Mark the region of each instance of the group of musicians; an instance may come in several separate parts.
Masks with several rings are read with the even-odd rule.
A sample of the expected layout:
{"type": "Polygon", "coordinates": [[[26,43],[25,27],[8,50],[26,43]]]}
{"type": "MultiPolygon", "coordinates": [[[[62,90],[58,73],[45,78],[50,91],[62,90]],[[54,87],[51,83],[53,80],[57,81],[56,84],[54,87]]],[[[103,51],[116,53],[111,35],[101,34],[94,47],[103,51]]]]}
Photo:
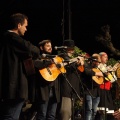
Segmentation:
{"type": "Polygon", "coordinates": [[[111,115],[109,119],[106,113],[106,109],[113,110],[114,108],[111,92],[112,82],[117,80],[116,76],[109,70],[107,66],[108,56],[106,52],[95,53],[90,57],[84,55],[76,54],[75,51],[75,45],[74,40],[64,40],[63,45],[55,48],[59,50],[58,55],[53,55],[53,50],[52,41],[48,39],[39,42],[38,46],[34,46],[31,42],[24,39],[22,37],[27,30],[28,22],[28,18],[25,14],[17,13],[10,16],[10,28],[3,35],[1,39],[0,50],[0,108],[0,120],[16,120],[20,119],[24,120],[23,116],[21,116],[21,111],[27,100],[31,100],[32,106],[30,109],[32,111],[27,118],[29,120],[33,120],[33,117],[37,120],[74,120],[74,107],[75,99],[82,101],[81,95],[83,98],[83,105],[84,111],[81,119],[86,120],[113,120],[115,116],[119,116],[119,111],[116,111],[115,114],[111,115]],[[31,113],[35,112],[34,117],[31,113]],[[27,68],[29,69],[27,74],[27,68]],[[27,64],[27,60],[29,61],[27,64]]]}
{"type": "MultiPolygon", "coordinates": [[[[117,77],[113,73],[109,67],[107,67],[108,56],[106,52],[95,53],[90,57],[85,60],[86,56],[77,55],[77,57],[74,57],[74,50],[75,44],[73,40],[64,40],[64,42],[62,46],[58,47],[58,49],[60,53],[57,55],[52,55],[52,41],[47,39],[40,42],[39,41],[39,45],[41,56],[39,59],[34,59],[34,64],[36,71],[34,83],[36,81],[34,88],[35,88],[35,100],[32,106],[36,105],[35,110],[37,112],[36,117],[37,120],[48,119],[52,120],[56,118],[56,116],[57,114],[58,119],[63,120],[70,120],[70,119],[74,120],[74,103],[75,99],[77,99],[81,100],[81,90],[82,92],[82,96],[84,96],[83,101],[83,105],[85,106],[84,113],[82,116],[84,120],[113,120],[115,116],[106,114],[105,115],[104,111],[113,110],[115,109],[114,106],[111,92],[112,82],[116,81],[117,77]],[[57,111],[59,112],[56,114],[56,110],[57,111]]],[[[33,83],[32,86],[33,88],[33,83]]]]}

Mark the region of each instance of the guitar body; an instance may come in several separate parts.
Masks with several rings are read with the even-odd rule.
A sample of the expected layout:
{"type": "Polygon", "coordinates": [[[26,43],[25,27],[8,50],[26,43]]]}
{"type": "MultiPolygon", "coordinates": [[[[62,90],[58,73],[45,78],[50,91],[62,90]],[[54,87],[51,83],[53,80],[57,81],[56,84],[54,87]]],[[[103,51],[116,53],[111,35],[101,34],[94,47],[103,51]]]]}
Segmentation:
{"type": "Polygon", "coordinates": [[[117,78],[120,78],[120,67],[118,67],[116,71],[116,74],[117,78]]]}
{"type": "MultiPolygon", "coordinates": [[[[92,76],[92,79],[98,84],[102,84],[104,82],[104,78],[101,76],[92,76]]],[[[95,68],[91,69],[95,72],[100,72],[100,70],[95,68]]]]}
{"type": "Polygon", "coordinates": [[[54,58],[54,62],[56,63],[50,65],[49,67],[39,70],[39,71],[43,78],[47,81],[52,81],[56,80],[56,79],[60,73],[66,73],[66,69],[64,67],[64,63],[61,62],[63,62],[63,58],[57,56],[57,57],[54,58]],[[59,68],[57,68],[56,64],[61,64],[61,67],[59,68]]]}
{"type": "Polygon", "coordinates": [[[84,66],[83,65],[79,65],[81,66],[78,66],[78,70],[81,72],[85,71],[84,70],[84,66]]]}

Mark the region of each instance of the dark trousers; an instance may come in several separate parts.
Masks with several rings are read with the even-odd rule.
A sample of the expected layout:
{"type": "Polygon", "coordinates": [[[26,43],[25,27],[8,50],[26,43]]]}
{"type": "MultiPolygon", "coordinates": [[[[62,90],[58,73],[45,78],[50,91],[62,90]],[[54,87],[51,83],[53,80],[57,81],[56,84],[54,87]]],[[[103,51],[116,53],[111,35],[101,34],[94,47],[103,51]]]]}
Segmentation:
{"type": "Polygon", "coordinates": [[[56,115],[57,103],[55,96],[56,95],[54,95],[52,90],[50,90],[49,96],[49,100],[48,101],[40,102],[37,104],[37,109],[38,107],[37,111],[36,120],[55,120],[56,115]]]}
{"type": "Polygon", "coordinates": [[[1,101],[0,104],[0,120],[18,120],[21,112],[22,107],[24,103],[24,99],[6,99],[8,100],[1,101]]]}

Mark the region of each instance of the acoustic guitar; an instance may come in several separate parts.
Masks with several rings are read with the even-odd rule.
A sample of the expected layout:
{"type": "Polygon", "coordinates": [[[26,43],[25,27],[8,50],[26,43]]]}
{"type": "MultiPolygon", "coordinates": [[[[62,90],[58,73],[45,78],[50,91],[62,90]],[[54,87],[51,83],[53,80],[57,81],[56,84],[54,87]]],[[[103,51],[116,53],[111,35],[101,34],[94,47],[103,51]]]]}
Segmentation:
{"type": "MultiPolygon", "coordinates": [[[[100,69],[102,72],[102,69],[107,69],[106,70],[107,72],[105,74],[105,80],[108,81],[113,82],[117,80],[117,76],[116,72],[119,67],[120,67],[120,61],[118,61],[113,67],[111,66],[110,65],[105,68],[104,68],[104,65],[101,70],[101,67],[100,69]]],[[[103,71],[103,73],[104,73],[104,72],[103,71]]]]}
{"type": "MultiPolygon", "coordinates": [[[[100,76],[92,76],[92,79],[98,84],[103,84],[104,82],[104,80],[112,82],[114,82],[116,78],[114,77],[114,73],[103,73],[106,75],[104,77],[100,76]]],[[[96,68],[93,68],[93,71],[96,72],[100,72],[100,70],[96,68]]]]}
{"type": "MultiPolygon", "coordinates": [[[[39,70],[40,73],[43,78],[47,81],[53,81],[57,78],[60,73],[66,73],[66,70],[64,66],[77,61],[79,58],[80,57],[76,57],[74,58],[69,60],[69,62],[64,62],[64,59],[58,56],[54,57],[56,58],[53,58],[54,63],[47,67],[39,70]],[[59,64],[61,66],[58,67],[55,65],[59,64]]],[[[83,71],[83,66],[81,67],[80,68],[80,65],[78,69],[82,71],[83,71]]]]}
{"type": "Polygon", "coordinates": [[[110,67],[108,66],[107,65],[108,71],[114,71],[114,73],[117,69],[118,68],[120,67],[120,61],[119,61],[112,67],[111,65],[110,67]]]}
{"type": "MultiPolygon", "coordinates": [[[[102,84],[104,82],[104,78],[101,76],[92,76],[92,79],[98,84],[102,84]]],[[[101,72],[99,69],[95,68],[91,69],[95,72],[101,72]]]]}

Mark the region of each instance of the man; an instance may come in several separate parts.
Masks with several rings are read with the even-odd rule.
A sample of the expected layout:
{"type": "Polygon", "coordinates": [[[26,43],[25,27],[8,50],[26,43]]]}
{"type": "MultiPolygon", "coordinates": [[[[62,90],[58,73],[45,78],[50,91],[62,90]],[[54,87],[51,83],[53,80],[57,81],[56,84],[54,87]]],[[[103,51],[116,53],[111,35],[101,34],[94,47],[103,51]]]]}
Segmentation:
{"type": "Polygon", "coordinates": [[[51,81],[51,77],[54,73],[55,75],[56,70],[55,70],[54,65],[55,65],[53,61],[53,57],[49,57],[52,56],[52,45],[51,40],[47,40],[49,39],[45,40],[44,40],[39,43],[39,47],[41,52],[42,59],[40,60],[38,59],[34,61],[34,63],[36,70],[37,75],[36,82],[36,99],[35,103],[37,107],[37,111],[36,120],[55,120],[56,114],[57,104],[60,100],[60,90],[58,78],[53,76],[53,78],[51,81]],[[54,69],[55,71],[52,71],[52,69],[54,69]],[[52,67],[53,64],[53,68],[52,67]],[[45,73],[44,71],[45,69],[45,73]]]}
{"type": "Polygon", "coordinates": [[[85,65],[85,69],[83,75],[82,73],[83,77],[82,76],[84,85],[85,92],[85,96],[84,100],[85,110],[85,116],[84,114],[85,120],[94,120],[97,112],[97,108],[100,101],[99,88],[99,83],[100,85],[103,81],[103,79],[101,79],[103,75],[101,71],[97,68],[99,64],[101,61],[100,62],[100,58],[99,54],[95,54],[97,53],[93,54],[91,58],[88,59],[88,61],[86,61],[84,67],[85,65]]]}
{"type": "Polygon", "coordinates": [[[38,48],[30,43],[31,42],[27,41],[20,36],[24,36],[24,35],[27,30],[28,22],[28,18],[26,15],[19,13],[18,13],[11,15],[10,20],[11,20],[10,26],[11,28],[5,32],[5,33],[2,37],[1,41],[0,60],[0,96],[1,100],[0,107],[0,119],[3,120],[9,119],[14,120],[18,120],[20,115],[21,109],[26,99],[27,101],[28,99],[28,84],[26,70],[25,72],[24,60],[30,57],[38,57],[40,52],[38,48]]]}
{"type": "MultiPolygon", "coordinates": [[[[107,66],[108,56],[106,52],[101,52],[99,53],[101,61],[101,62],[98,67],[103,73],[104,75],[104,80],[103,84],[100,85],[100,100],[99,107],[103,107],[105,110],[105,107],[107,111],[107,109],[110,110],[114,110],[113,100],[112,98],[111,89],[112,85],[112,81],[110,80],[114,79],[109,77],[110,74],[112,74],[108,71],[107,66]]],[[[104,120],[102,119],[107,118],[109,117],[107,114],[107,113],[105,114],[101,114],[100,116],[100,120],[104,120]]],[[[109,119],[111,118],[113,120],[112,116],[111,115],[109,119]]]]}
{"type": "MultiPolygon", "coordinates": [[[[84,63],[83,59],[79,57],[79,58],[78,60],[76,56],[76,61],[70,64],[69,63],[69,62],[68,63],[68,65],[65,66],[66,70],[66,73],[62,75],[61,76],[61,80],[60,78],[61,84],[61,99],[60,116],[60,120],[67,120],[72,119],[73,116],[74,118],[74,114],[72,110],[74,110],[73,105],[74,107],[74,102],[75,98],[81,99],[80,98],[80,85],[81,85],[80,81],[81,81],[80,77],[80,73],[82,73],[78,70],[78,66],[80,66],[84,64],[84,63]]],[[[64,40],[63,46],[67,46],[67,49],[63,50],[64,54],[62,57],[63,57],[64,61],[69,61],[75,56],[74,55],[75,50],[74,52],[74,50],[75,44],[73,40],[64,40]]]]}
{"type": "Polygon", "coordinates": [[[107,65],[108,57],[107,53],[103,52],[101,52],[99,53],[101,60],[101,62],[98,67],[99,67],[99,68],[104,74],[104,79],[105,77],[104,82],[104,83],[100,85],[101,95],[104,95],[102,96],[101,97],[101,101],[99,105],[99,106],[109,108],[107,109],[113,110],[114,109],[113,102],[110,89],[111,89],[112,85],[111,80],[108,75],[110,74],[107,68],[107,65]],[[106,97],[103,96],[105,95],[106,97]],[[104,94],[106,93],[106,95],[104,94]],[[106,98],[106,101],[105,99],[106,98]]]}

